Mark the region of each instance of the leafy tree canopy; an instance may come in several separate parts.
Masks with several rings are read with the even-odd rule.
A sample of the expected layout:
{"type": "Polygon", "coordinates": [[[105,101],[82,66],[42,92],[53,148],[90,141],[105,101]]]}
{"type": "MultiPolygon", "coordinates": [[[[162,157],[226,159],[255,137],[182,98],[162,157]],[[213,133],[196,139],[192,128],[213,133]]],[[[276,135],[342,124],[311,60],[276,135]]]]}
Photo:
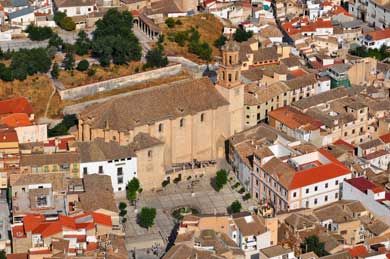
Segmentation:
{"type": "Polygon", "coordinates": [[[234,35],[234,40],[238,42],[241,42],[246,41],[252,37],[253,36],[253,32],[251,31],[245,31],[242,27],[238,27],[234,35]]]}
{"type": "Polygon", "coordinates": [[[228,179],[228,176],[226,170],[222,169],[218,171],[217,171],[215,179],[216,190],[218,191],[223,188],[223,186],[227,183],[228,179]]]}
{"type": "Polygon", "coordinates": [[[232,203],[230,206],[230,213],[237,213],[241,211],[242,207],[241,203],[237,200],[233,202],[232,203]]]}
{"type": "Polygon", "coordinates": [[[49,27],[38,27],[32,24],[28,25],[25,31],[27,33],[29,38],[34,41],[42,41],[50,38],[53,34],[53,32],[51,28],[49,27]]]}
{"type": "Polygon", "coordinates": [[[316,255],[320,257],[328,255],[328,253],[325,249],[324,243],[320,242],[318,236],[313,235],[306,238],[305,239],[301,245],[302,254],[303,253],[314,252],[316,255]]]}
{"type": "Polygon", "coordinates": [[[154,221],[156,216],[156,210],[155,208],[143,207],[141,210],[141,211],[138,216],[138,221],[140,226],[148,229],[154,225],[154,221]]]}

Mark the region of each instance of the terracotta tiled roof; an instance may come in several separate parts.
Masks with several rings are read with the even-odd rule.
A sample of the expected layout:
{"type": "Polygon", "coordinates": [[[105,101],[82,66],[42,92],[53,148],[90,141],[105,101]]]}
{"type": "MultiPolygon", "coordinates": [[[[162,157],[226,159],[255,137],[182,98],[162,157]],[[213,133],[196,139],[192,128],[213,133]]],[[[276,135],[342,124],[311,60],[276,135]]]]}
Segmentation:
{"type": "Polygon", "coordinates": [[[390,38],[390,28],[387,28],[389,29],[378,30],[371,32],[367,33],[367,35],[370,39],[374,41],[390,38]]]}
{"type": "Polygon", "coordinates": [[[349,250],[349,254],[353,257],[363,257],[367,255],[368,253],[368,252],[365,246],[361,245],[354,247],[350,249],[349,250]]]}
{"type": "Polygon", "coordinates": [[[380,138],[383,142],[387,144],[390,143],[390,133],[380,136],[380,138]]]}
{"type": "Polygon", "coordinates": [[[1,118],[0,120],[0,124],[3,124],[9,127],[14,128],[19,127],[28,126],[32,125],[31,121],[29,120],[29,116],[25,113],[12,113],[14,114],[7,115],[1,118]]]}
{"type": "Polygon", "coordinates": [[[12,129],[0,129],[0,143],[13,142],[18,142],[18,139],[16,131],[12,129]]]}
{"type": "Polygon", "coordinates": [[[0,115],[15,113],[21,113],[32,114],[33,110],[31,105],[27,99],[23,97],[15,97],[17,98],[7,99],[9,100],[0,101],[0,115]]]}
{"type": "Polygon", "coordinates": [[[292,129],[302,128],[306,130],[314,130],[319,129],[322,124],[321,122],[308,115],[305,114],[296,109],[289,106],[285,106],[277,109],[273,111],[269,112],[269,117],[274,119],[282,123],[288,127],[292,129]]]}

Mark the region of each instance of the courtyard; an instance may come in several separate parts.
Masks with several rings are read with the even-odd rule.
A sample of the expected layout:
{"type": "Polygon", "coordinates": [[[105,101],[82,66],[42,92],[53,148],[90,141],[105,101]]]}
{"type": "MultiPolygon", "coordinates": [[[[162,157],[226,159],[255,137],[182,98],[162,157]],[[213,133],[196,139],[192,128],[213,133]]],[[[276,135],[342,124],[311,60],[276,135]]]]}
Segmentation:
{"type": "Polygon", "coordinates": [[[247,210],[256,205],[255,201],[251,200],[243,201],[242,194],[238,193],[236,189],[231,188],[235,180],[228,182],[220,192],[216,192],[212,187],[210,183],[210,178],[205,177],[195,180],[191,187],[191,181],[182,181],[176,184],[171,183],[164,188],[164,190],[157,192],[144,192],[140,194],[136,207],[132,206],[128,206],[127,221],[125,224],[126,240],[127,250],[147,249],[158,244],[164,249],[175,226],[175,220],[171,215],[172,211],[181,207],[188,207],[196,209],[202,214],[226,214],[228,208],[233,201],[238,200],[242,203],[242,210],[247,210]],[[156,208],[157,212],[154,226],[148,230],[141,227],[136,223],[137,213],[143,207],[151,207],[156,208]]]}

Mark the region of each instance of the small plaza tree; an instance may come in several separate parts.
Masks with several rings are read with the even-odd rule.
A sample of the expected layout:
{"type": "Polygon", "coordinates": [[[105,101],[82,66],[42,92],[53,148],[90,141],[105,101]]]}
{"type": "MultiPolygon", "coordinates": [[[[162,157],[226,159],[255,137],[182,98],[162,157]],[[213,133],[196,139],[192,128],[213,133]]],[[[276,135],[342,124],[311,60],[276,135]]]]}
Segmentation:
{"type": "Polygon", "coordinates": [[[216,191],[220,191],[227,182],[228,180],[228,175],[226,170],[222,169],[218,171],[217,171],[215,179],[215,187],[216,191]]]}
{"type": "Polygon", "coordinates": [[[156,216],[156,210],[155,208],[143,207],[138,215],[138,222],[140,226],[148,229],[154,225],[154,221],[156,216]]]}

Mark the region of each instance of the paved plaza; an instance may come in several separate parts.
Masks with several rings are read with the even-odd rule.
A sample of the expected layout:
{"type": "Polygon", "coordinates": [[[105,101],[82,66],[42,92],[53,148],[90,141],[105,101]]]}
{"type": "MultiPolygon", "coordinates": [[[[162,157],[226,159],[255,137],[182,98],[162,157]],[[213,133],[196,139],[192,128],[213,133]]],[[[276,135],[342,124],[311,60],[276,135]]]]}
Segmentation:
{"type": "Polygon", "coordinates": [[[126,243],[128,249],[151,247],[153,244],[160,243],[164,247],[175,225],[175,221],[170,214],[176,208],[186,206],[197,209],[202,214],[223,214],[227,213],[227,208],[233,201],[238,200],[240,201],[244,210],[256,205],[253,200],[245,201],[242,200],[242,194],[231,188],[232,183],[228,183],[220,192],[216,192],[210,185],[210,179],[205,177],[197,181],[193,188],[190,188],[190,181],[183,181],[177,184],[170,183],[163,191],[157,192],[147,192],[141,194],[137,203],[137,208],[148,207],[156,208],[157,214],[155,224],[151,229],[147,230],[137,225],[136,220],[137,210],[133,207],[128,206],[128,219],[125,227],[126,233],[126,243]]]}

